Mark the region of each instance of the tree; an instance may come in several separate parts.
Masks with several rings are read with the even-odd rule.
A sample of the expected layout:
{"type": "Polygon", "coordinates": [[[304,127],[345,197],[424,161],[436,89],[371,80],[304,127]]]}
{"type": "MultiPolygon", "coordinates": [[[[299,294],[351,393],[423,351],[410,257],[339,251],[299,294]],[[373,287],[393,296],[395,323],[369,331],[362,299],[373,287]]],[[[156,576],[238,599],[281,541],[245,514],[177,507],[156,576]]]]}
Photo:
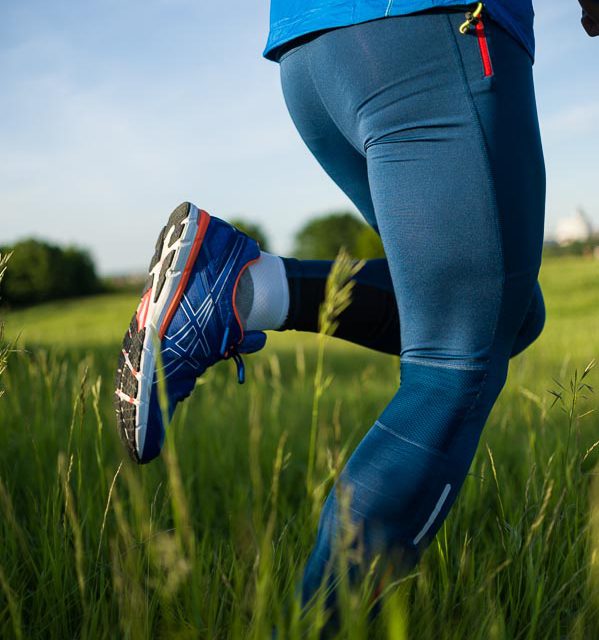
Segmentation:
{"type": "Polygon", "coordinates": [[[16,305],[33,304],[54,299],[92,294],[100,290],[99,282],[92,259],[87,252],[75,247],[62,248],[39,240],[29,239],[20,242],[5,251],[12,252],[11,261],[11,269],[7,271],[1,286],[1,295],[4,302],[16,305]]]}
{"type": "Polygon", "coordinates": [[[370,259],[385,258],[385,253],[380,236],[368,225],[364,224],[363,228],[359,234],[357,240],[356,252],[355,257],[359,259],[370,259]]]}
{"type": "Polygon", "coordinates": [[[344,247],[353,257],[361,259],[368,259],[385,256],[378,234],[353,214],[348,212],[337,212],[309,220],[296,234],[294,255],[299,258],[308,259],[334,259],[337,255],[340,248],[344,247]]]}
{"type": "Polygon", "coordinates": [[[262,251],[270,252],[270,244],[267,236],[263,229],[259,224],[236,218],[229,223],[258,242],[262,251]]]}

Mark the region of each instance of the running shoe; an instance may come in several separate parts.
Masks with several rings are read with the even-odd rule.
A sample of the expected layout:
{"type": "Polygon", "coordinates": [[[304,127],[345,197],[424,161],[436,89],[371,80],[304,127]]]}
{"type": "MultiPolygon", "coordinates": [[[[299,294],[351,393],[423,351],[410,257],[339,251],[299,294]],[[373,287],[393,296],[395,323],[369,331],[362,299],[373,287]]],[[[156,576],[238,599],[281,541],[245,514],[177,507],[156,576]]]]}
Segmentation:
{"type": "Polygon", "coordinates": [[[158,238],[139,306],[124,337],[116,377],[115,404],[120,435],[132,459],[138,463],[146,463],[159,456],[164,440],[166,424],[171,420],[177,404],[193,391],[197,378],[210,366],[223,359],[234,359],[240,384],[244,381],[245,371],[241,353],[251,353],[262,348],[267,340],[263,331],[244,332],[235,303],[235,293],[241,275],[248,266],[259,258],[260,249],[255,241],[229,224],[188,203],[183,203],[173,212],[158,238]],[[168,406],[162,408],[159,399],[159,376],[165,383],[168,406]]]}

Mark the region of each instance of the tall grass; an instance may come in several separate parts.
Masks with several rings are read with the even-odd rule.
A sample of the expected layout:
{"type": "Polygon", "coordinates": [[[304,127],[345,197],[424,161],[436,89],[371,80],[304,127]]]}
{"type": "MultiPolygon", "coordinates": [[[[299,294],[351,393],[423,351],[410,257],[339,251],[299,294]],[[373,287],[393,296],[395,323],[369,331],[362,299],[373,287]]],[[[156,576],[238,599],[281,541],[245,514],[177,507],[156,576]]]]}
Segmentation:
{"type": "MultiPolygon", "coordinates": [[[[11,354],[3,379],[6,392],[0,403],[0,638],[270,638],[273,626],[281,638],[316,638],[326,619],[321,606],[302,616],[297,590],[303,566],[313,543],[319,507],[347,456],[396,389],[397,360],[316,337],[310,341],[286,339],[248,360],[247,385],[237,386],[230,362],[210,370],[177,414],[169,432],[163,457],[144,468],[126,461],[113,423],[112,377],[117,346],[35,348],[11,354]]],[[[470,473],[454,509],[414,574],[387,589],[382,615],[371,623],[364,592],[348,590],[343,597],[341,638],[505,638],[599,638],[599,487],[595,470],[599,458],[597,400],[592,390],[596,372],[580,354],[557,347],[566,336],[550,337],[513,362],[509,382],[490,419],[470,473]]],[[[590,350],[599,351],[599,342],[588,326],[571,321],[569,331],[586,334],[590,350]]],[[[548,301],[556,307],[569,301],[555,298],[548,301]]]]}
{"type": "MultiPolygon", "coordinates": [[[[0,318],[0,377],[6,368],[10,351],[10,345],[5,343],[4,338],[4,323],[2,318],[0,318]]],[[[0,283],[1,285],[5,273],[10,255],[0,253],[0,283]]],[[[0,397],[3,392],[0,387],[0,397]]]]}
{"type": "MultiPolygon", "coordinates": [[[[15,637],[20,640],[23,636],[22,630],[21,609],[17,596],[13,590],[10,583],[1,561],[0,562],[0,591],[5,597],[8,616],[15,637]]],[[[0,499],[4,516],[12,525],[19,538],[22,545],[26,546],[22,532],[16,522],[11,498],[0,478],[0,499]]],[[[6,369],[8,361],[8,356],[10,352],[10,346],[4,342],[4,322],[0,317],[0,377],[6,369]]],[[[0,253],[0,285],[5,274],[7,263],[10,256],[4,255],[0,253]]],[[[3,394],[4,390],[0,386],[0,398],[3,394]]]]}
{"type": "MultiPolygon", "coordinates": [[[[334,335],[338,327],[338,317],[350,306],[352,291],[356,282],[352,279],[364,265],[364,261],[354,261],[343,248],[334,262],[326,283],[325,294],[325,299],[319,311],[318,347],[316,369],[314,377],[314,387],[310,433],[310,443],[306,479],[307,490],[309,494],[314,494],[314,468],[316,460],[319,410],[321,398],[332,381],[331,377],[325,377],[324,368],[324,362],[325,348],[328,338],[334,335]]],[[[331,465],[331,470],[335,476],[336,465],[331,465]]],[[[322,496],[316,493],[317,502],[321,501],[322,496]]]]}

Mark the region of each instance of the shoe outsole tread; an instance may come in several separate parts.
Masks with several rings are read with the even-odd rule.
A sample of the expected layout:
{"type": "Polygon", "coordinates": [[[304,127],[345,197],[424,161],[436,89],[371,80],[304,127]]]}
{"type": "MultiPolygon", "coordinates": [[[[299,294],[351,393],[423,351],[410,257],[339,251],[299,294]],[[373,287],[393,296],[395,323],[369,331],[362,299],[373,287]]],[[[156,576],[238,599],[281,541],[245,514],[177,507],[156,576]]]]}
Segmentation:
{"type": "MultiPolygon", "coordinates": [[[[146,335],[146,329],[139,327],[138,315],[136,311],[124,337],[115,380],[115,405],[119,434],[131,458],[137,463],[141,462],[136,441],[136,424],[141,382],[141,363],[146,335]]],[[[169,270],[174,262],[176,252],[173,248],[161,261],[159,273],[155,270],[165,250],[171,247],[182,236],[191,208],[190,203],[183,203],[172,212],[167,223],[160,232],[155,246],[155,250],[149,266],[149,275],[144,285],[142,296],[154,287],[154,302],[157,301],[164,287],[169,270]],[[164,246],[168,237],[168,247],[164,246]]]]}
{"type": "Polygon", "coordinates": [[[134,314],[130,327],[125,335],[116,375],[115,387],[126,397],[115,395],[115,405],[120,436],[130,456],[134,461],[139,462],[139,456],[136,449],[135,440],[136,412],[136,403],[139,387],[138,376],[145,335],[145,329],[138,331],[136,314],[134,314]]]}

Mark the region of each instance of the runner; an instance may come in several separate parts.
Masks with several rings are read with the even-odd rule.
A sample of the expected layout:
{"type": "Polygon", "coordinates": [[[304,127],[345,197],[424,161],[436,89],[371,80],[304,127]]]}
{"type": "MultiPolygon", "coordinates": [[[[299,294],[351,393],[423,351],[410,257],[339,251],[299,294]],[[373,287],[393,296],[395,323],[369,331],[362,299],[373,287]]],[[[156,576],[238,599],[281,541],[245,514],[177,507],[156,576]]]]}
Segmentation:
{"type": "MultiPolygon", "coordinates": [[[[485,421],[505,382],[510,357],[526,348],[541,332],[546,316],[537,277],[541,261],[545,200],[545,174],[532,77],[534,46],[532,1],[493,0],[468,6],[447,0],[271,0],[271,31],[264,56],[279,63],[286,104],[298,131],[320,164],[382,238],[387,260],[369,261],[356,277],[352,306],[342,315],[338,337],[401,357],[401,386],[353,454],[323,508],[316,544],[305,570],[302,596],[307,603],[324,580],[334,587],[335,548],[343,522],[339,505],[339,492],[348,489],[351,517],[359,532],[363,563],[351,568],[355,579],[377,554],[385,558],[380,570],[401,573],[412,567],[441,526],[459,492],[474,456],[485,421]]],[[[193,391],[196,378],[219,360],[234,359],[240,383],[245,378],[242,355],[263,348],[266,330],[317,331],[318,312],[331,262],[287,259],[261,252],[254,240],[187,202],[175,210],[159,237],[142,300],[126,334],[117,375],[116,403],[119,428],[129,452],[137,462],[146,463],[160,454],[166,425],[178,403],[193,391]],[[155,375],[159,346],[167,384],[169,416],[161,416],[155,375]]],[[[584,27],[589,35],[599,34],[599,1],[581,0],[584,27]]]]}

